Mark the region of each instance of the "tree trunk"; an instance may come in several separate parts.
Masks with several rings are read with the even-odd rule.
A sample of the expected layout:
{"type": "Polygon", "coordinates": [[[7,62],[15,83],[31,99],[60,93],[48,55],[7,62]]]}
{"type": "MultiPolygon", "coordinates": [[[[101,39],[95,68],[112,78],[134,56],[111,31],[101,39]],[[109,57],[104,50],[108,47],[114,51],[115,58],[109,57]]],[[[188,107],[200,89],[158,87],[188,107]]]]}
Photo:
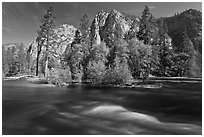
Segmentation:
{"type": "Polygon", "coordinates": [[[27,69],[28,69],[28,73],[30,76],[30,57],[31,56],[27,55],[27,59],[28,63],[27,61],[28,64],[27,69]]]}
{"type": "Polygon", "coordinates": [[[72,65],[72,64],[69,65],[71,74],[72,81],[76,80],[75,79],[74,69],[72,65]]]}
{"type": "Polygon", "coordinates": [[[48,56],[45,63],[45,77],[47,81],[48,78],[48,56]]]}
{"type": "MultiPolygon", "coordinates": [[[[42,46],[40,42],[38,40],[37,52],[36,65],[36,76],[38,76],[38,70],[39,62],[39,58],[41,51],[41,46],[42,46]]],[[[29,66],[30,64],[30,56],[29,58],[29,66]]]]}
{"type": "Polygon", "coordinates": [[[39,58],[39,54],[37,54],[36,65],[36,76],[38,76],[38,66],[39,58]]]}
{"type": "Polygon", "coordinates": [[[46,60],[45,64],[46,62],[45,67],[45,78],[47,81],[48,77],[48,56],[49,52],[48,54],[49,41],[49,30],[48,28],[47,39],[46,51],[45,62],[46,60]]]}
{"type": "Polygon", "coordinates": [[[87,79],[87,70],[84,66],[83,68],[83,72],[82,81],[83,82],[85,83],[87,79]]]}

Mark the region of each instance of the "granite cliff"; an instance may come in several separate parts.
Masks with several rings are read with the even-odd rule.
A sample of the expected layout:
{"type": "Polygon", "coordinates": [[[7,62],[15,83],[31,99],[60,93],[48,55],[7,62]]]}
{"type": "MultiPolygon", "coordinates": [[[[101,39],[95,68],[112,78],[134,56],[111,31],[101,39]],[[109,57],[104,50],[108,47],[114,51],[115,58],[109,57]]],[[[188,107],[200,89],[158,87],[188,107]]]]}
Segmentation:
{"type": "MultiPolygon", "coordinates": [[[[110,42],[115,40],[120,37],[122,37],[123,38],[125,34],[127,34],[134,22],[134,20],[139,20],[139,18],[135,17],[135,19],[128,17],[114,9],[111,12],[101,11],[96,15],[92,23],[90,28],[91,28],[90,38],[93,44],[98,44],[102,41],[105,41],[106,43],[110,43],[110,42]]],[[[138,28],[135,28],[135,30],[136,32],[138,28]]]]}

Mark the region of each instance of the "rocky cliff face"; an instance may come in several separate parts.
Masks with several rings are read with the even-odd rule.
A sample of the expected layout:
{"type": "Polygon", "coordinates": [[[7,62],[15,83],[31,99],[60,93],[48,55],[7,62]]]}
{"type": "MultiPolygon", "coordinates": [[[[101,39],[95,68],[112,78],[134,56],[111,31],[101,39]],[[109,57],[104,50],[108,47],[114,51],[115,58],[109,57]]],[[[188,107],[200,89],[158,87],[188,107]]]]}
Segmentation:
{"type": "MultiPolygon", "coordinates": [[[[110,13],[103,11],[99,12],[95,17],[92,23],[91,27],[91,31],[90,38],[92,42],[92,43],[97,44],[104,40],[107,44],[110,40],[114,40],[118,38],[119,37],[124,37],[124,35],[130,30],[132,23],[133,25],[134,20],[130,18],[126,16],[114,9],[110,13]]],[[[135,19],[135,20],[139,20],[137,19],[139,18],[135,19]]]]}
{"type": "Polygon", "coordinates": [[[91,25],[90,30],[90,39],[92,43],[93,44],[97,44],[101,43],[101,38],[100,34],[102,29],[105,24],[107,18],[109,14],[108,12],[102,11],[98,13],[95,17],[91,25]]]}
{"type": "MultiPolygon", "coordinates": [[[[77,29],[73,26],[65,24],[63,24],[61,25],[55,29],[54,30],[54,34],[52,42],[52,46],[51,47],[53,48],[49,49],[53,52],[55,52],[55,56],[57,57],[61,55],[65,50],[67,46],[68,45],[73,42],[75,34],[75,32],[77,29]]],[[[30,45],[30,56],[34,59],[36,59],[37,53],[37,45],[38,45],[36,41],[34,40],[30,45]]],[[[43,48],[42,50],[44,50],[43,48]]]]}
{"type": "Polygon", "coordinates": [[[67,24],[63,24],[61,25],[54,30],[55,40],[56,44],[54,44],[54,48],[55,52],[56,52],[61,55],[65,50],[68,44],[72,43],[74,39],[75,33],[75,32],[77,29],[73,26],[67,24]]]}
{"type": "Polygon", "coordinates": [[[112,10],[110,14],[108,16],[106,20],[105,24],[101,33],[101,39],[105,41],[106,41],[110,38],[112,40],[114,40],[118,38],[118,37],[122,37],[129,31],[131,27],[131,23],[133,23],[125,19],[125,16],[124,16],[119,12],[115,10],[112,10]]]}
{"type": "MultiPolygon", "coordinates": [[[[58,63],[60,62],[59,57],[63,54],[66,49],[66,48],[69,44],[73,42],[75,34],[75,32],[77,29],[73,26],[65,24],[63,24],[54,29],[54,34],[52,42],[51,40],[52,46],[50,46],[50,51],[54,58],[56,63],[58,62],[58,63]]],[[[34,39],[29,46],[27,50],[28,57],[29,55],[31,67],[33,67],[37,64],[35,63],[37,56],[37,47],[38,45],[36,41],[34,39]]],[[[42,51],[40,57],[40,59],[43,55],[43,51],[45,51],[45,47],[42,47],[42,51]]]]}

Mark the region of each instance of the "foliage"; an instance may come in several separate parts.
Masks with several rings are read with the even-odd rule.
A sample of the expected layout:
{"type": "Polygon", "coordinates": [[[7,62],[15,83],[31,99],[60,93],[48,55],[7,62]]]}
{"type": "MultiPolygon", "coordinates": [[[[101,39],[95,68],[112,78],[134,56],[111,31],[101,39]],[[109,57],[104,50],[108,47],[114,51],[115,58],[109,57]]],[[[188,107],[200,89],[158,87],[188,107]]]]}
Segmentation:
{"type": "Polygon", "coordinates": [[[3,57],[2,55],[3,59],[2,63],[3,67],[3,70],[6,76],[8,75],[12,75],[17,74],[18,70],[19,70],[17,65],[20,63],[17,63],[17,60],[16,47],[14,46],[7,48],[5,47],[7,46],[3,46],[3,53],[2,51],[3,57]]]}
{"type": "Polygon", "coordinates": [[[151,59],[152,49],[150,45],[146,45],[140,41],[139,41],[135,38],[131,40],[130,40],[128,45],[129,53],[128,64],[132,75],[134,79],[140,78],[144,78],[148,77],[149,73],[150,73],[151,63],[151,59]]]}
{"type": "Polygon", "coordinates": [[[127,63],[122,61],[120,57],[116,56],[116,58],[114,60],[114,68],[112,67],[107,68],[104,79],[103,80],[103,84],[108,84],[108,85],[110,84],[117,85],[129,83],[132,79],[131,72],[130,74],[129,68],[127,63]]]}
{"type": "Polygon", "coordinates": [[[198,65],[198,56],[197,58],[198,53],[195,50],[193,46],[193,44],[186,34],[185,30],[182,36],[183,40],[182,39],[181,47],[184,47],[182,48],[177,49],[177,53],[175,59],[177,62],[176,61],[177,72],[178,70],[177,75],[180,76],[196,77],[199,73],[199,71],[201,72],[198,65]],[[177,59],[179,58],[180,60],[177,59]]]}
{"type": "Polygon", "coordinates": [[[193,44],[191,40],[188,36],[187,32],[187,28],[185,26],[183,32],[179,34],[177,40],[178,40],[177,44],[179,44],[179,46],[175,46],[174,49],[175,53],[174,60],[174,67],[173,72],[174,70],[174,76],[183,76],[194,77],[198,75],[200,70],[198,64],[198,59],[197,55],[200,53],[196,52],[196,51],[193,44]]]}
{"type": "Polygon", "coordinates": [[[81,39],[82,43],[86,43],[88,41],[90,30],[89,25],[90,27],[89,20],[89,19],[87,15],[86,14],[82,17],[80,25],[80,29],[78,30],[80,30],[82,35],[81,34],[81,39]]]}
{"type": "Polygon", "coordinates": [[[173,69],[173,73],[172,76],[177,76],[182,77],[186,76],[187,72],[187,64],[189,59],[189,55],[185,53],[178,53],[180,54],[175,54],[173,59],[174,61],[173,69]]]}
{"type": "Polygon", "coordinates": [[[201,68],[202,70],[202,57],[201,59],[202,51],[202,12],[193,9],[189,9],[180,13],[175,16],[169,17],[164,19],[164,20],[167,24],[168,28],[168,35],[172,38],[172,42],[173,48],[176,54],[178,54],[183,53],[183,52],[188,54],[189,58],[186,69],[187,69],[187,71],[186,76],[191,77],[201,77],[202,73],[201,68]]]}
{"type": "Polygon", "coordinates": [[[158,57],[155,63],[156,68],[154,69],[153,73],[157,76],[171,76],[171,69],[173,65],[173,52],[171,42],[171,40],[167,33],[168,33],[168,29],[166,23],[162,20],[161,19],[158,23],[158,38],[157,42],[158,46],[158,52],[155,54],[158,54],[158,57]]]}
{"type": "Polygon", "coordinates": [[[59,86],[63,86],[65,84],[71,82],[72,79],[71,78],[70,70],[68,69],[53,68],[51,69],[50,70],[50,74],[48,79],[52,82],[51,83],[59,86]]]}
{"type": "Polygon", "coordinates": [[[105,52],[107,56],[106,57],[107,59],[106,64],[107,70],[106,68],[105,78],[103,79],[103,83],[106,84],[124,84],[130,81],[132,78],[127,62],[128,54],[129,51],[127,47],[128,47],[128,45],[126,41],[120,38],[119,38],[112,44],[115,44],[111,47],[106,49],[106,52],[105,52]]]}
{"type": "Polygon", "coordinates": [[[80,65],[81,63],[82,71],[82,80],[84,83],[87,79],[88,70],[88,66],[90,58],[91,50],[92,46],[90,41],[89,38],[90,33],[89,20],[88,16],[86,14],[82,17],[81,21],[79,31],[80,29],[81,35],[81,41],[82,49],[81,49],[83,54],[82,59],[80,65]]]}
{"type": "Polygon", "coordinates": [[[102,79],[102,78],[105,66],[103,66],[107,60],[106,59],[107,53],[108,55],[108,50],[104,42],[101,43],[97,45],[93,45],[91,49],[89,50],[89,54],[85,56],[84,57],[82,62],[83,68],[83,75],[86,77],[83,77],[83,81],[90,80],[90,78],[93,79],[94,82],[96,78],[97,75],[100,79],[101,77],[101,80],[98,79],[101,83],[102,79]],[[98,68],[98,72],[97,72],[96,70],[95,72],[96,68],[98,68]],[[93,65],[94,64],[97,66],[93,67],[93,65]],[[101,68],[98,67],[102,66],[101,67],[101,68]],[[92,70],[93,72],[90,71],[92,70]],[[98,74],[96,73],[100,73],[98,74]]]}
{"type": "Polygon", "coordinates": [[[136,37],[137,37],[137,33],[138,21],[136,20],[135,19],[131,25],[130,30],[129,29],[128,33],[126,33],[124,37],[126,41],[128,41],[136,37]]]}
{"type": "Polygon", "coordinates": [[[55,26],[54,20],[55,21],[54,9],[55,8],[51,7],[46,11],[45,15],[44,15],[40,25],[40,30],[38,32],[38,36],[36,40],[38,43],[38,44],[37,62],[35,63],[37,63],[36,76],[38,73],[38,59],[41,52],[42,47],[44,46],[45,48],[45,53],[44,51],[45,57],[44,55],[45,59],[45,69],[44,74],[45,72],[45,76],[47,79],[48,67],[48,59],[50,55],[51,42],[53,41],[52,38],[54,33],[53,29],[55,26]]]}
{"type": "MultiPolygon", "coordinates": [[[[22,43],[17,46],[3,46],[2,58],[3,72],[6,75],[13,75],[19,73],[25,73],[27,72],[26,68],[31,69],[32,72],[36,70],[36,75],[38,75],[38,69],[45,74],[46,78],[49,78],[53,83],[61,85],[68,82],[75,80],[84,82],[89,81],[95,84],[125,84],[133,79],[143,78],[144,79],[148,77],[150,73],[156,76],[163,76],[196,77],[201,75],[202,58],[201,60],[202,52],[201,53],[202,46],[201,42],[202,34],[201,35],[202,29],[201,13],[191,9],[172,17],[156,19],[154,17],[150,12],[149,8],[146,5],[139,22],[135,16],[127,15],[124,17],[127,22],[132,22],[129,32],[123,37],[123,31],[119,23],[109,20],[107,21],[105,26],[100,27],[99,34],[104,41],[97,45],[92,43],[90,37],[89,19],[86,14],[82,17],[79,30],[75,30],[75,36],[74,41],[68,45],[62,57],[57,51],[60,44],[69,42],[70,38],[64,38],[59,31],[55,31],[54,21],[55,21],[54,11],[52,7],[48,9],[42,19],[36,40],[37,44],[37,58],[31,61],[30,60],[29,56],[26,56],[25,46],[22,43]],[[108,24],[113,24],[115,27],[104,27],[108,24]],[[50,76],[48,77],[48,68],[50,71],[50,76]],[[58,60],[60,60],[60,66],[58,60]],[[137,33],[138,26],[139,28],[137,33]]],[[[31,53],[32,43],[28,49],[27,53],[31,53]]],[[[116,16],[111,14],[107,17],[116,16]]]]}
{"type": "Polygon", "coordinates": [[[90,61],[87,68],[87,80],[93,83],[94,84],[102,84],[103,80],[105,76],[106,68],[105,64],[102,60],[98,61],[97,61],[93,60],[95,61],[90,61]]]}
{"type": "Polygon", "coordinates": [[[142,16],[140,22],[139,30],[137,34],[137,38],[142,41],[143,39],[145,45],[146,44],[152,44],[154,43],[154,39],[156,32],[157,28],[156,27],[156,23],[154,18],[152,14],[150,13],[149,8],[148,6],[145,6],[144,11],[143,9],[142,16]]]}
{"type": "Polygon", "coordinates": [[[22,74],[27,72],[26,69],[27,62],[26,61],[26,54],[25,47],[23,43],[21,43],[19,44],[3,45],[2,50],[2,65],[3,71],[6,76],[16,75],[16,74],[20,73],[22,74]]]}
{"type": "Polygon", "coordinates": [[[82,45],[78,44],[71,44],[71,45],[66,51],[66,55],[65,53],[64,60],[65,60],[67,65],[70,69],[72,78],[72,80],[77,80],[79,79],[78,75],[79,75],[80,72],[81,74],[81,63],[80,63],[83,57],[83,53],[81,49],[82,49],[82,45]]]}
{"type": "Polygon", "coordinates": [[[26,56],[25,47],[23,43],[20,43],[18,54],[19,54],[18,58],[20,67],[20,73],[25,73],[26,67],[26,56]]]}
{"type": "Polygon", "coordinates": [[[107,57],[107,61],[106,66],[109,67],[113,68],[114,66],[114,61],[116,57],[117,56],[121,58],[122,58],[123,61],[126,61],[127,57],[127,53],[128,51],[127,47],[128,45],[126,41],[120,38],[117,39],[117,40],[113,42],[113,46],[109,47],[109,51],[107,57]]]}

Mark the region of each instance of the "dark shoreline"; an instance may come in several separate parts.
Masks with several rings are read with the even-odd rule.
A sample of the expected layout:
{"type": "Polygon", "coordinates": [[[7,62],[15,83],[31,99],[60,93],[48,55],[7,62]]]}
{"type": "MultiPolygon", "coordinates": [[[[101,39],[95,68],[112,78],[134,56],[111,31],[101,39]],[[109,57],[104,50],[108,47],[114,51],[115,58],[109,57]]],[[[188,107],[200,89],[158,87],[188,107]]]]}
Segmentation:
{"type": "Polygon", "coordinates": [[[25,80],[32,84],[35,84],[43,86],[49,86],[53,87],[53,86],[57,87],[68,88],[79,87],[89,89],[95,88],[102,89],[106,88],[123,89],[132,89],[149,88],[154,89],[162,88],[180,88],[188,90],[194,89],[198,90],[202,90],[202,82],[202,78],[195,78],[177,77],[152,77],[145,80],[136,80],[127,84],[116,85],[114,84],[94,84],[89,82],[85,83],[73,82],[68,83],[64,83],[64,85],[60,85],[54,84],[47,80],[46,80],[43,78],[27,76],[23,77],[22,75],[21,77],[14,79],[16,78],[8,77],[4,78],[3,81],[10,81],[21,80],[25,80]],[[191,85],[189,88],[189,84],[191,84],[196,85],[192,87],[191,85]],[[198,85],[200,85],[201,83],[201,86],[198,85]]]}

